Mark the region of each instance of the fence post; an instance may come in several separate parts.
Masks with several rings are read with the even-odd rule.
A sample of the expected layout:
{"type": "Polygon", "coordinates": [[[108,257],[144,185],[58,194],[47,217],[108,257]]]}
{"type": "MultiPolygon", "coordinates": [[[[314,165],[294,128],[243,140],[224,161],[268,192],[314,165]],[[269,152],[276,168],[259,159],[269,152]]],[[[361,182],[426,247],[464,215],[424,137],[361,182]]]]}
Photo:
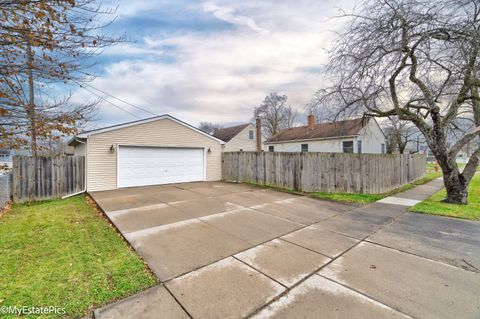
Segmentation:
{"type": "Polygon", "coordinates": [[[262,153],[254,152],[230,152],[223,155],[222,170],[229,179],[235,179],[239,183],[245,180],[255,181],[260,184],[292,188],[298,190],[313,191],[363,193],[379,193],[388,191],[418,179],[425,173],[425,155],[407,155],[397,154],[393,155],[369,154],[317,153],[297,153],[275,152],[262,153]]]}
{"type": "Polygon", "coordinates": [[[79,165],[80,162],[84,163],[84,156],[74,157],[59,157],[55,158],[49,157],[40,157],[36,158],[15,156],[13,160],[12,181],[12,197],[15,202],[20,202],[61,197],[73,193],[79,192],[84,189],[85,165],[79,165]]]}

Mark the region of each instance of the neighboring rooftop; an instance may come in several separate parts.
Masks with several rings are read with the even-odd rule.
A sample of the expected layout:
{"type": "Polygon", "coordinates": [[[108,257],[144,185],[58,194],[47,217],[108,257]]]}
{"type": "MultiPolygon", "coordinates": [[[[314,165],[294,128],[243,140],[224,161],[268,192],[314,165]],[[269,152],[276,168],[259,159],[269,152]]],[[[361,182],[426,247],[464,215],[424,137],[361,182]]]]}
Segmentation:
{"type": "Polygon", "coordinates": [[[366,117],[367,118],[360,118],[348,120],[338,121],[330,123],[325,123],[313,124],[309,129],[309,126],[294,127],[292,128],[284,129],[269,138],[265,143],[271,143],[289,141],[303,140],[320,139],[359,135],[360,131],[368,122],[370,118],[366,117]]]}
{"type": "Polygon", "coordinates": [[[248,123],[244,124],[243,124],[231,127],[216,129],[214,133],[212,135],[216,138],[221,140],[225,142],[229,141],[238,134],[250,124],[248,123]]]}

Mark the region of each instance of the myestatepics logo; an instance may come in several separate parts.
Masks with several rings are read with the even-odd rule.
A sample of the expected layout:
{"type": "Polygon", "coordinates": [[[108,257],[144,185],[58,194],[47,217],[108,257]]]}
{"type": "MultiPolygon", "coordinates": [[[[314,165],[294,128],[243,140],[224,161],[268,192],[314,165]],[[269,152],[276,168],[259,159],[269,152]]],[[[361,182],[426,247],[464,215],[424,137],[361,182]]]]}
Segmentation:
{"type": "Polygon", "coordinates": [[[5,315],[15,315],[19,316],[26,315],[40,315],[57,314],[61,315],[66,314],[65,308],[53,306],[46,306],[42,307],[32,306],[0,306],[0,314],[5,315]]]}

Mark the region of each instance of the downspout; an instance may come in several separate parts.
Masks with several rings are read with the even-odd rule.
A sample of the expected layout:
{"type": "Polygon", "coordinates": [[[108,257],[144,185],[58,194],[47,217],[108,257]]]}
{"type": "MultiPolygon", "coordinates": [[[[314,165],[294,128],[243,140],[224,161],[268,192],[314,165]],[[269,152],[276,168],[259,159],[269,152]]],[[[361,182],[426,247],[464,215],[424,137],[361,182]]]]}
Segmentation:
{"type": "Polygon", "coordinates": [[[79,140],[75,137],[75,141],[85,145],[84,155],[85,159],[85,163],[84,182],[84,189],[81,191],[80,191],[70,194],[64,196],[60,199],[65,199],[79,194],[84,193],[86,192],[87,184],[87,147],[86,143],[79,140]]]}

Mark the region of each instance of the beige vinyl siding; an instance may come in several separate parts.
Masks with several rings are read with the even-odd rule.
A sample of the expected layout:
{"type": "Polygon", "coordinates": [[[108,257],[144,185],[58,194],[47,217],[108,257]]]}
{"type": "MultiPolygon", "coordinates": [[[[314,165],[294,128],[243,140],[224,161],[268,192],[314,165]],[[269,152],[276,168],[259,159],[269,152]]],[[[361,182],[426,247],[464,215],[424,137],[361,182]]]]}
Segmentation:
{"type": "Polygon", "coordinates": [[[131,126],[93,135],[89,137],[88,141],[87,154],[88,158],[87,165],[87,187],[88,191],[96,191],[113,189],[117,188],[117,151],[111,153],[109,148],[113,145],[126,145],[164,147],[192,147],[197,148],[201,147],[210,148],[211,152],[206,154],[206,181],[213,181],[221,179],[221,143],[200,133],[167,118],[145,123],[131,126]]]}
{"type": "Polygon", "coordinates": [[[227,152],[231,152],[243,150],[244,151],[256,151],[256,136],[255,127],[250,124],[245,128],[238,134],[228,142],[225,144],[224,151],[227,152]],[[252,130],[254,135],[254,139],[252,140],[249,139],[249,131],[252,130]]]}
{"type": "Polygon", "coordinates": [[[85,144],[84,144],[78,143],[80,144],[75,145],[73,152],[73,155],[76,156],[85,156],[85,148],[86,150],[85,144]]]}

